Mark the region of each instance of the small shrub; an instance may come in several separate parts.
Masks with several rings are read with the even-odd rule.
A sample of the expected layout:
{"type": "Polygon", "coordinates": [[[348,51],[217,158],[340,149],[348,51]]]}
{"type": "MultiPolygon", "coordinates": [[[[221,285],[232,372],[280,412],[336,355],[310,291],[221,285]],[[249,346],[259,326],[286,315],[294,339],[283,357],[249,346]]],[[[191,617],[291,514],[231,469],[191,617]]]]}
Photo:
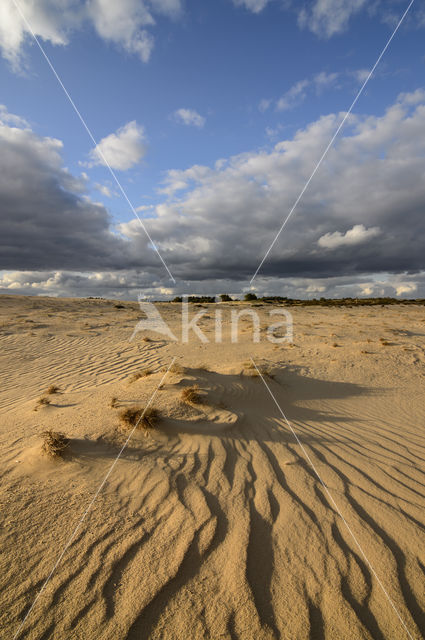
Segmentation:
{"type": "Polygon", "coordinates": [[[66,437],[63,433],[57,432],[51,430],[47,430],[40,435],[43,437],[42,451],[51,457],[62,457],[65,450],[69,445],[70,439],[66,437]]]}
{"type": "Polygon", "coordinates": [[[166,372],[167,370],[172,373],[180,374],[184,374],[186,371],[186,370],[183,366],[178,363],[173,363],[169,369],[168,368],[164,368],[163,371],[166,372]]]}
{"type": "Polygon", "coordinates": [[[248,361],[244,363],[244,371],[246,371],[245,375],[247,375],[250,377],[261,377],[259,376],[267,377],[273,379],[274,377],[271,371],[268,367],[264,365],[260,365],[257,367],[251,362],[248,361]]]}
{"type": "Polygon", "coordinates": [[[123,409],[120,413],[120,420],[126,427],[131,428],[137,427],[137,429],[154,429],[159,419],[159,413],[157,409],[149,407],[150,408],[145,409],[141,407],[134,406],[123,409]]]}
{"type": "Polygon", "coordinates": [[[131,375],[128,380],[130,384],[131,383],[132,383],[138,380],[138,379],[152,375],[154,373],[151,369],[147,369],[135,373],[131,375]]]}
{"type": "Polygon", "coordinates": [[[190,387],[186,387],[182,390],[181,397],[181,401],[188,403],[197,404],[201,402],[201,397],[198,392],[200,388],[196,385],[190,387]]]}
{"type": "Polygon", "coordinates": [[[41,396],[37,401],[36,407],[34,409],[36,412],[38,408],[49,405],[50,404],[50,400],[48,397],[44,396],[41,396]]]}
{"type": "Polygon", "coordinates": [[[150,337],[146,336],[142,338],[142,341],[145,342],[152,342],[152,339],[150,337]]]}
{"type": "Polygon", "coordinates": [[[49,394],[55,394],[61,389],[55,385],[50,385],[47,390],[46,393],[49,394]]]}

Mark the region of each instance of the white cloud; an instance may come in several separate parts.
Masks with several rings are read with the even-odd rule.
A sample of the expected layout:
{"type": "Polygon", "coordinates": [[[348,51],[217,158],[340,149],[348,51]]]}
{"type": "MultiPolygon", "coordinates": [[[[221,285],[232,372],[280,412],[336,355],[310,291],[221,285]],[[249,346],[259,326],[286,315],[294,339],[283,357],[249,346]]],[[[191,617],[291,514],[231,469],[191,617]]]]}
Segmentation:
{"type": "MultiPolygon", "coordinates": [[[[20,0],[19,5],[33,31],[40,39],[55,45],[66,45],[74,31],[82,29],[87,23],[92,25],[99,36],[106,41],[114,44],[132,54],[138,55],[142,61],[148,62],[154,43],[153,37],[150,31],[156,25],[155,15],[164,15],[172,18],[181,11],[181,0],[122,0],[115,2],[108,0],[20,0]]],[[[31,39],[30,31],[17,10],[13,0],[0,0],[0,51],[16,70],[22,65],[22,51],[25,41],[31,39]]]]}
{"type": "Polygon", "coordinates": [[[90,0],[87,5],[89,14],[96,30],[101,38],[123,47],[128,52],[138,55],[143,62],[148,62],[154,43],[153,36],[144,28],[153,26],[155,21],[146,3],[135,0],[119,0],[119,2],[112,2],[108,0],[90,0]]]}
{"type": "Polygon", "coordinates": [[[28,128],[29,126],[28,122],[20,116],[13,114],[9,113],[9,112],[5,105],[0,104],[0,125],[10,125],[21,128],[28,128]]]}
{"type": "Polygon", "coordinates": [[[180,108],[175,111],[173,115],[174,119],[178,122],[185,125],[199,127],[197,128],[202,128],[206,121],[205,117],[201,116],[195,109],[180,108]]]}
{"type": "Polygon", "coordinates": [[[297,82],[285,93],[281,97],[276,104],[276,110],[279,111],[288,110],[293,108],[303,102],[306,98],[310,90],[315,90],[318,95],[335,84],[340,76],[340,73],[330,73],[322,71],[310,79],[304,79],[297,82]]]}
{"type": "Polygon", "coordinates": [[[342,32],[347,29],[350,18],[366,6],[366,0],[315,0],[311,9],[302,9],[299,13],[299,26],[307,28],[320,37],[329,38],[334,35],[342,32]]]}
{"type": "Polygon", "coordinates": [[[268,99],[262,99],[259,104],[258,107],[259,111],[262,113],[264,113],[270,107],[272,100],[268,99]]]}
{"type": "Polygon", "coordinates": [[[144,141],[144,128],[135,121],[131,121],[113,133],[102,139],[90,153],[91,160],[87,166],[102,165],[109,165],[112,169],[125,170],[129,169],[138,163],[144,156],[146,152],[146,145],[144,141]]]}
{"type": "Polygon", "coordinates": [[[95,183],[95,188],[106,197],[111,198],[115,195],[107,185],[103,185],[99,183],[95,183]]]}
{"type": "Polygon", "coordinates": [[[232,0],[236,6],[243,6],[248,10],[254,13],[260,13],[267,5],[271,0],[232,0]]]}
{"type": "Polygon", "coordinates": [[[351,71],[352,74],[355,78],[360,84],[363,84],[368,77],[370,73],[370,69],[359,69],[352,72],[351,71]]]}
{"type": "Polygon", "coordinates": [[[416,291],[417,289],[417,284],[415,283],[407,283],[406,282],[395,285],[396,296],[400,296],[406,293],[412,293],[416,291]]]}
{"type": "Polygon", "coordinates": [[[279,111],[287,110],[292,108],[304,100],[307,94],[307,89],[310,85],[310,81],[306,79],[299,81],[295,84],[277,101],[276,108],[279,111]]]}
{"type": "Polygon", "coordinates": [[[368,229],[362,224],[355,225],[344,234],[338,231],[331,233],[327,233],[319,238],[318,245],[327,249],[334,249],[343,246],[348,246],[361,244],[378,235],[381,233],[379,227],[372,227],[368,229]]]}
{"type": "Polygon", "coordinates": [[[333,85],[337,80],[340,74],[338,73],[329,73],[322,71],[314,76],[313,83],[318,93],[333,85]]]}

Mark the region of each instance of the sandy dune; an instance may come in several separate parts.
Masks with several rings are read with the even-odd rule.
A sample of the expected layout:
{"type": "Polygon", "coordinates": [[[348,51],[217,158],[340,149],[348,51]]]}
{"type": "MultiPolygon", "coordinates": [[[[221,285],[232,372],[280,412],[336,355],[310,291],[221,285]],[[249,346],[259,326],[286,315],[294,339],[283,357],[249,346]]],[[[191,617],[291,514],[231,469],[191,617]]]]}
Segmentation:
{"type": "MultiPolygon", "coordinates": [[[[140,314],[137,304],[90,300],[60,300],[4,296],[0,299],[1,443],[1,638],[12,638],[124,442],[128,433],[119,426],[119,410],[137,404],[144,407],[173,358],[184,368],[173,367],[153,401],[161,414],[159,426],[147,435],[137,430],[17,637],[37,639],[263,639],[420,639],[425,632],[425,409],[423,391],[425,368],[425,313],[421,306],[390,306],[383,308],[293,308],[295,344],[277,346],[265,341],[252,345],[249,321],[238,344],[202,344],[196,340],[181,346],[150,333],[151,341],[129,340],[140,314]],[[46,429],[62,430],[72,440],[65,460],[54,461],[42,455],[40,433],[46,429]],[[264,378],[305,448],[300,447],[261,379],[249,368],[250,356],[270,373],[264,378]],[[182,388],[199,385],[200,404],[181,403],[182,388]],[[49,384],[57,384],[61,392],[49,396],[51,404],[34,409],[49,384]],[[148,368],[153,373],[130,383],[130,375],[148,368]],[[305,453],[329,490],[321,484],[305,453]]],[[[179,306],[164,303],[160,312],[177,328],[179,306]]],[[[213,308],[200,324],[211,338],[214,327],[213,308]]],[[[268,306],[257,307],[266,325],[268,306]]]]}

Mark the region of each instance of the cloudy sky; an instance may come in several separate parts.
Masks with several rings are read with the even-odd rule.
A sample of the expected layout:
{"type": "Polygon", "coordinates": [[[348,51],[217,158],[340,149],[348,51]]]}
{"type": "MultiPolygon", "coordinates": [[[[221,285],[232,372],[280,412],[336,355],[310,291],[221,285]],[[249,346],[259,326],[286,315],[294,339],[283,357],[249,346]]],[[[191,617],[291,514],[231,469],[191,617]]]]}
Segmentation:
{"type": "Polygon", "coordinates": [[[185,292],[209,293],[253,291],[298,297],[387,295],[425,298],[425,8],[419,0],[415,2],[256,277],[252,277],[408,5],[407,0],[216,0],[209,2],[189,0],[1,0],[0,17],[0,293],[135,298],[139,292],[157,297],[185,292]],[[35,33],[58,78],[34,40],[35,33]]]}

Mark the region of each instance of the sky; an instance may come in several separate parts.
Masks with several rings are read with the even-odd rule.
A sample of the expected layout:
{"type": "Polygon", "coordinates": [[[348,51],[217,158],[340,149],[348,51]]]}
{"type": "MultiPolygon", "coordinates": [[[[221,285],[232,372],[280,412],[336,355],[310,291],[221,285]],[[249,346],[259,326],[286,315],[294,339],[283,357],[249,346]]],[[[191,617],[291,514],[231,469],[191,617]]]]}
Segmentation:
{"type": "Polygon", "coordinates": [[[311,181],[310,177],[410,2],[399,0],[209,0],[119,0],[1,0],[0,15],[0,293],[61,296],[95,296],[134,299],[140,294],[157,298],[185,293],[254,293],[302,298],[386,296],[425,297],[425,6],[420,0],[415,1],[311,181]],[[256,274],[278,231],[302,192],[296,208],[256,274]]]}

